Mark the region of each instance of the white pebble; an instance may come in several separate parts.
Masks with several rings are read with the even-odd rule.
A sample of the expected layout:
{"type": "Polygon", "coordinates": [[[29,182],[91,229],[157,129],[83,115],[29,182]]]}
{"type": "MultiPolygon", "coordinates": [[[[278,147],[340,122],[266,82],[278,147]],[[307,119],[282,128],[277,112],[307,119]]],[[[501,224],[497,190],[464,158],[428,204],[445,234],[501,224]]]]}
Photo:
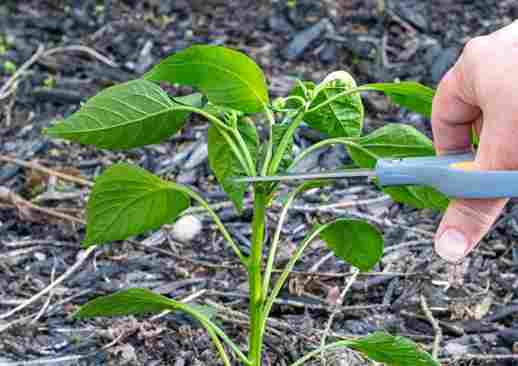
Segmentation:
{"type": "Polygon", "coordinates": [[[39,261],[43,261],[47,259],[47,257],[44,253],[40,252],[35,252],[34,255],[35,259],[39,261]]]}
{"type": "Polygon", "coordinates": [[[173,238],[181,242],[190,242],[200,233],[202,229],[202,222],[196,216],[188,215],[180,218],[173,226],[172,233],[171,233],[173,238]]]}

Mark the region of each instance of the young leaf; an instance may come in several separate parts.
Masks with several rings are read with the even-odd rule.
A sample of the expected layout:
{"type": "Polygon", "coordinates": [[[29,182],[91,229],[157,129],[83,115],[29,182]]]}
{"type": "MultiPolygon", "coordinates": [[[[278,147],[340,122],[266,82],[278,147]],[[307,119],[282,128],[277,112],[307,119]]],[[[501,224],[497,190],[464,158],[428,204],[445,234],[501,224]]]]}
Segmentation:
{"type": "MultiPolygon", "coordinates": [[[[209,164],[217,179],[226,193],[240,212],[243,208],[243,203],[244,195],[249,186],[244,183],[236,183],[233,178],[241,176],[246,176],[247,174],[227,142],[218,130],[216,126],[210,125],[208,132],[208,146],[209,164]]],[[[258,139],[257,132],[254,125],[246,119],[241,119],[238,124],[238,129],[254,160],[257,155],[258,147],[258,139]]]]}
{"type": "Polygon", "coordinates": [[[396,123],[390,123],[376,130],[370,134],[354,139],[354,143],[360,146],[361,150],[350,149],[351,156],[355,163],[362,167],[374,168],[377,158],[384,157],[391,157],[396,158],[426,156],[435,155],[435,151],[432,141],[413,127],[408,125],[396,123]],[[364,151],[369,153],[361,153],[364,151]]]}
{"type": "Polygon", "coordinates": [[[112,166],[97,178],[87,206],[87,231],[84,245],[101,244],[109,241],[120,240],[155,229],[173,220],[191,204],[188,196],[179,190],[177,185],[163,180],[138,167],[123,163],[112,166]]]}
{"type": "Polygon", "coordinates": [[[252,113],[261,111],[269,102],[268,90],[263,72],[252,59],[240,52],[219,46],[197,45],[179,52],[165,59],[149,71],[144,77],[152,81],[165,81],[194,87],[203,92],[211,103],[232,108],[243,112],[252,113]]]}
{"type": "MultiPolygon", "coordinates": [[[[347,149],[351,157],[356,164],[363,168],[374,168],[376,164],[377,159],[390,157],[397,158],[427,156],[431,156],[436,154],[431,140],[411,126],[393,123],[385,126],[368,135],[355,139],[354,142],[347,145],[347,149]]],[[[404,187],[390,187],[384,188],[384,191],[392,197],[395,201],[411,205],[417,208],[431,208],[440,210],[444,210],[448,204],[448,199],[443,195],[434,189],[428,187],[416,186],[406,186],[404,187]]]]}
{"type": "MultiPolygon", "coordinates": [[[[330,137],[355,137],[360,135],[363,125],[364,113],[364,109],[361,98],[359,93],[352,94],[343,96],[324,106],[313,112],[309,112],[304,115],[304,121],[311,127],[325,134],[330,137]]],[[[323,103],[339,94],[356,87],[356,83],[352,77],[347,73],[342,71],[330,74],[324,79],[322,83],[328,83],[329,88],[323,89],[312,102],[309,108],[309,110],[323,103]]],[[[303,91],[298,85],[291,94],[303,97],[303,91]]],[[[313,83],[305,83],[306,88],[313,91],[316,87],[313,83]]]]}
{"type": "Polygon", "coordinates": [[[177,310],[177,303],[173,300],[146,289],[133,288],[126,290],[120,291],[114,294],[97,298],[82,306],[74,315],[75,318],[88,318],[100,316],[117,316],[134,315],[146,313],[157,313],[166,310],[177,310]]]}
{"type": "Polygon", "coordinates": [[[375,83],[362,85],[362,88],[379,91],[384,93],[395,103],[408,109],[424,115],[431,119],[432,103],[435,92],[433,89],[416,82],[400,82],[398,83],[375,83]]]}
{"type": "Polygon", "coordinates": [[[370,359],[382,363],[387,366],[440,366],[440,364],[414,342],[406,338],[392,335],[382,332],[377,332],[354,341],[349,347],[362,353],[370,359]]]}
{"type": "MultiPolygon", "coordinates": [[[[160,142],[178,131],[184,126],[186,119],[190,113],[182,110],[175,110],[180,104],[173,101],[167,95],[158,85],[146,80],[135,80],[117,85],[106,89],[90,99],[75,113],[63,121],[56,124],[45,130],[46,135],[76,141],[83,144],[91,144],[100,148],[113,149],[126,149],[143,146],[160,142]]],[[[201,94],[193,94],[189,96],[176,98],[178,102],[197,107],[201,106],[201,94]]]]}
{"type": "Polygon", "coordinates": [[[340,219],[325,225],[326,227],[321,231],[320,236],[326,243],[328,247],[335,255],[363,271],[368,271],[374,267],[380,259],[383,253],[383,238],[379,231],[373,226],[366,222],[360,220],[346,219],[340,219]]]}

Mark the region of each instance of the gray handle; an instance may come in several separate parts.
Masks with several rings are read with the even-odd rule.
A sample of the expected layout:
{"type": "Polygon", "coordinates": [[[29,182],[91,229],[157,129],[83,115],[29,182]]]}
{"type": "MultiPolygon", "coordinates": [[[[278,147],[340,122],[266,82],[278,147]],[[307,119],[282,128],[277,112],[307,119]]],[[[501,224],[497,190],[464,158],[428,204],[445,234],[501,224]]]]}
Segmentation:
{"type": "Polygon", "coordinates": [[[505,198],[518,197],[518,171],[483,171],[463,170],[459,168],[452,167],[451,164],[475,160],[473,154],[448,155],[447,156],[394,159],[379,159],[376,166],[376,173],[380,186],[415,185],[423,185],[435,188],[447,196],[455,198],[505,198]]]}

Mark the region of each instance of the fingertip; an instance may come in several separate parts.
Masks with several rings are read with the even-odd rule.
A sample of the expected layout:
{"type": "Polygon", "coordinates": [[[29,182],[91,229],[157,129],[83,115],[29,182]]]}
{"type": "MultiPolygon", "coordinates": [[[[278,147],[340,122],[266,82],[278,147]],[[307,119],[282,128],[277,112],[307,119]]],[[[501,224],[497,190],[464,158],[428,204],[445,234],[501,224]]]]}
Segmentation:
{"type": "Polygon", "coordinates": [[[435,250],[438,255],[443,259],[447,261],[452,263],[456,263],[462,260],[466,256],[470,249],[471,245],[467,236],[458,229],[453,227],[445,229],[441,234],[435,241],[435,250]]]}
{"type": "Polygon", "coordinates": [[[457,263],[467,256],[477,245],[483,237],[490,229],[492,225],[501,212],[507,201],[506,199],[491,200],[487,199],[479,199],[475,200],[456,200],[452,201],[443,217],[436,236],[434,245],[436,253],[445,260],[452,263],[457,263]]]}

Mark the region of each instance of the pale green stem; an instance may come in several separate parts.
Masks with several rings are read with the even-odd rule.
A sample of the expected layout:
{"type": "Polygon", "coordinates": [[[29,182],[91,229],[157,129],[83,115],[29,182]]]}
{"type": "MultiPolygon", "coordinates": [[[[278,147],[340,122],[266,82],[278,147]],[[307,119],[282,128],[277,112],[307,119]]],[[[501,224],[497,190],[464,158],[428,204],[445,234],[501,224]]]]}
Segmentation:
{"type": "Polygon", "coordinates": [[[198,114],[202,116],[219,127],[227,131],[231,132],[232,128],[228,126],[221,120],[215,116],[199,108],[182,105],[183,106],[175,106],[170,109],[175,110],[180,110],[189,111],[198,114]]]}
{"type": "Polygon", "coordinates": [[[203,314],[195,310],[191,307],[187,306],[183,306],[183,304],[179,304],[175,307],[179,310],[189,315],[198,320],[205,328],[213,340],[225,364],[229,366],[231,365],[227,355],[219,340],[218,336],[227,344],[246,365],[250,365],[250,361],[248,359],[237,346],[222,330],[203,314]]]}
{"type": "Polygon", "coordinates": [[[306,86],[301,80],[297,79],[296,81],[299,86],[302,90],[306,99],[309,99],[308,90],[306,86]]]}
{"type": "Polygon", "coordinates": [[[285,100],[283,101],[288,102],[290,100],[295,100],[299,102],[300,102],[301,105],[299,106],[301,107],[305,106],[306,102],[307,101],[303,98],[297,95],[291,95],[293,96],[289,96],[283,99],[285,100]]]}
{"type": "Polygon", "coordinates": [[[232,238],[227,230],[221,221],[219,217],[206,201],[198,194],[192,190],[184,186],[172,183],[177,189],[185,193],[195,201],[199,203],[208,213],[213,219],[216,225],[224,237],[240,260],[244,266],[248,266],[248,260],[241,252],[238,246],[232,238]]]}
{"type": "Polygon", "coordinates": [[[273,150],[273,125],[275,124],[275,120],[272,111],[267,107],[265,107],[265,113],[267,117],[269,132],[268,142],[267,147],[266,154],[261,171],[261,175],[265,176],[266,174],[267,176],[269,166],[272,158],[273,150]]]}
{"type": "Polygon", "coordinates": [[[298,260],[301,256],[306,247],[315,239],[325,227],[327,226],[323,225],[311,233],[309,237],[305,239],[297,249],[297,250],[292,257],[281,274],[270,294],[267,299],[264,307],[263,316],[263,320],[261,326],[261,330],[265,328],[267,319],[269,315],[274,302],[288,277],[294,266],[298,260]]]}
{"type": "Polygon", "coordinates": [[[249,341],[249,351],[248,356],[253,366],[261,366],[261,354],[263,338],[262,325],[264,298],[265,296],[262,290],[261,268],[262,252],[264,240],[267,197],[263,192],[255,191],[254,210],[252,225],[252,244],[248,267],[248,271],[249,291],[250,295],[249,302],[250,328],[249,341]]]}
{"type": "Polygon", "coordinates": [[[358,88],[353,88],[346,91],[342,93],[339,93],[314,107],[308,110],[307,113],[311,113],[316,111],[321,108],[335,101],[336,100],[348,95],[364,91],[375,90],[367,87],[356,87],[358,88]]]}
{"type": "Polygon", "coordinates": [[[273,270],[274,262],[278,245],[279,244],[281,231],[289,209],[296,196],[306,188],[306,184],[303,184],[298,187],[292,192],[291,192],[286,201],[281,212],[275,232],[272,241],[270,248],[264,276],[263,281],[263,292],[267,294],[270,284],[271,275],[273,270]]]}
{"type": "MultiPolygon", "coordinates": [[[[247,161],[243,156],[242,152],[232,139],[228,134],[226,131],[219,129],[218,131],[223,137],[224,138],[234,154],[234,156],[238,159],[240,164],[244,170],[248,173],[250,173],[249,163],[247,161]]],[[[233,129],[231,132],[234,133],[233,129]]]]}
{"type": "Polygon", "coordinates": [[[295,130],[299,127],[303,120],[304,114],[306,113],[305,109],[301,109],[294,119],[291,123],[287,131],[285,132],[273,157],[270,165],[268,169],[268,175],[273,175],[276,173],[279,166],[283,158],[290,141],[293,137],[295,130]]]}
{"type": "Polygon", "coordinates": [[[213,328],[206,324],[202,321],[200,321],[205,328],[207,332],[211,338],[225,366],[232,366],[227,354],[220,340],[215,332],[213,328]]]}
{"type": "Polygon", "coordinates": [[[232,340],[225,334],[223,330],[222,330],[213,323],[211,321],[209,324],[213,329],[216,334],[224,341],[241,360],[247,365],[251,365],[250,361],[246,356],[232,340]]]}
{"type": "Polygon", "coordinates": [[[288,169],[289,170],[293,169],[295,166],[307,156],[313,152],[323,147],[330,145],[334,145],[338,144],[349,145],[353,142],[344,138],[331,138],[319,142],[315,144],[300,152],[294,159],[290,165],[288,169]]]}
{"type": "Polygon", "coordinates": [[[236,139],[240,148],[244,155],[245,159],[244,159],[246,164],[247,164],[248,169],[246,169],[248,175],[255,176],[256,174],[256,168],[252,158],[249,150],[238,129],[236,128],[237,129],[232,129],[232,132],[236,139]]]}
{"type": "Polygon", "coordinates": [[[336,350],[348,347],[354,344],[353,343],[353,342],[346,340],[342,340],[340,341],[334,342],[324,346],[325,347],[320,347],[308,353],[304,356],[295,362],[290,365],[291,366],[299,366],[303,365],[309,360],[314,357],[315,357],[323,352],[328,351],[336,350]]]}
{"type": "Polygon", "coordinates": [[[181,110],[188,111],[199,114],[204,117],[218,127],[218,131],[223,137],[229,145],[237,159],[238,159],[243,169],[249,173],[252,173],[248,170],[254,165],[248,161],[247,161],[250,155],[248,151],[245,147],[243,152],[247,158],[246,161],[238,148],[227,132],[234,133],[232,134],[241,136],[232,128],[225,124],[222,120],[211,114],[206,112],[201,109],[195,107],[183,106],[175,107],[171,109],[177,110],[181,110]]]}

